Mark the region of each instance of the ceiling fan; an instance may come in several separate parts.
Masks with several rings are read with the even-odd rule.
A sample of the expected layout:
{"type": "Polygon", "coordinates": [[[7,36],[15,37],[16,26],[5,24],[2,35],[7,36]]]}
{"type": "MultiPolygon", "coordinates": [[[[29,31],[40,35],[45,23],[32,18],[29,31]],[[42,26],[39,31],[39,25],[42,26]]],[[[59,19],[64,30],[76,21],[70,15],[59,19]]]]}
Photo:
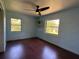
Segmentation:
{"type": "Polygon", "coordinates": [[[34,11],[38,13],[39,16],[41,16],[41,12],[46,10],[50,8],[49,6],[41,8],[40,7],[40,6],[31,1],[25,0],[19,0],[22,2],[26,4],[29,4],[33,6],[35,8],[32,10],[24,9],[30,11],[34,11]]]}
{"type": "Polygon", "coordinates": [[[36,8],[35,12],[38,12],[38,15],[42,16],[41,15],[41,11],[44,11],[50,8],[48,7],[38,8],[41,6],[37,5],[36,8]]]}

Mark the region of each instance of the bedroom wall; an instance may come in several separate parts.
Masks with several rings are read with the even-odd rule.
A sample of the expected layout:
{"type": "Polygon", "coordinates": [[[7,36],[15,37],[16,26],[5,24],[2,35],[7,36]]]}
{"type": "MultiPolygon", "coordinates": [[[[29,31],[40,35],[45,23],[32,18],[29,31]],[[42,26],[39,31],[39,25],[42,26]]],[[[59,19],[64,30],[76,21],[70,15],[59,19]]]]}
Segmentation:
{"type": "Polygon", "coordinates": [[[40,28],[39,26],[37,29],[37,35],[38,37],[50,42],[51,43],[61,47],[74,53],[79,54],[79,7],[75,7],[75,8],[70,9],[59,12],[54,14],[50,14],[46,16],[41,17],[40,19],[42,24],[40,28]],[[54,20],[55,19],[60,19],[59,35],[58,36],[45,33],[45,26],[44,25],[46,20],[54,20]]]}
{"type": "Polygon", "coordinates": [[[7,30],[7,35],[6,35],[8,42],[10,40],[14,40],[19,39],[28,38],[35,37],[35,27],[36,29],[35,25],[36,27],[35,22],[35,18],[31,16],[26,15],[21,13],[10,11],[6,11],[6,15],[7,25],[6,24],[7,28],[6,26],[7,30]],[[10,22],[11,18],[18,18],[22,20],[22,31],[20,32],[11,32],[10,27],[10,22]]]}

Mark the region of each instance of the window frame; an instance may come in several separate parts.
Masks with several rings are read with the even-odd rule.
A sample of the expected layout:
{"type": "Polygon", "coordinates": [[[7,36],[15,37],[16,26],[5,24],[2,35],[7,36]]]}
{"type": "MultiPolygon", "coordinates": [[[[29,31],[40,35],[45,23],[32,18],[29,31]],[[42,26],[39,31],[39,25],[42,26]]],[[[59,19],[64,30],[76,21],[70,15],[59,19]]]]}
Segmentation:
{"type": "MultiPolygon", "coordinates": [[[[11,18],[10,21],[10,31],[12,32],[21,32],[22,30],[22,20],[19,18],[11,18]],[[15,30],[13,31],[11,25],[12,27],[12,21],[11,23],[12,19],[20,20],[20,25],[16,25],[21,27],[20,28],[19,30],[15,30]]],[[[15,24],[14,23],[14,25],[15,25],[15,24]]]]}
{"type": "Polygon", "coordinates": [[[53,33],[50,33],[46,31],[47,27],[47,21],[53,21],[51,20],[45,20],[45,33],[52,35],[57,35],[58,37],[59,33],[60,23],[60,19],[52,19],[55,20],[59,20],[59,24],[57,30],[58,28],[58,30],[57,34],[53,33]]]}

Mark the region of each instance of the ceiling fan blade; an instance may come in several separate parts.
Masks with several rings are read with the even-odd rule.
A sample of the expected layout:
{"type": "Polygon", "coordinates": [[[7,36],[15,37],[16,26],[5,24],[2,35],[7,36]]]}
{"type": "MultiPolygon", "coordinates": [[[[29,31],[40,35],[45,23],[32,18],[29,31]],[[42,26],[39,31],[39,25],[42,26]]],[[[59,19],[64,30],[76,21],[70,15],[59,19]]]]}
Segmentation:
{"type": "Polygon", "coordinates": [[[49,7],[43,7],[45,8],[41,8],[38,10],[43,11],[49,9],[49,7]]]}
{"type": "Polygon", "coordinates": [[[23,10],[31,11],[35,11],[37,10],[31,9],[25,9],[23,10]]]}

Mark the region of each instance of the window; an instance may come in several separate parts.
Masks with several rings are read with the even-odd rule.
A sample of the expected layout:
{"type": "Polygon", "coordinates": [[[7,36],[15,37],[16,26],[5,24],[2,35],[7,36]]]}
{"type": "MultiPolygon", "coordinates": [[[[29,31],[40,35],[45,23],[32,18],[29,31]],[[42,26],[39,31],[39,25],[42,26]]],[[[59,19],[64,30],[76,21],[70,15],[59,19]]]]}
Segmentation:
{"type": "Polygon", "coordinates": [[[12,32],[16,31],[18,31],[16,32],[21,31],[21,19],[19,19],[11,18],[11,30],[12,32]]]}
{"type": "Polygon", "coordinates": [[[59,35],[58,34],[59,23],[59,19],[55,19],[57,20],[47,20],[46,23],[46,28],[45,29],[46,33],[53,34],[59,35]]]}

